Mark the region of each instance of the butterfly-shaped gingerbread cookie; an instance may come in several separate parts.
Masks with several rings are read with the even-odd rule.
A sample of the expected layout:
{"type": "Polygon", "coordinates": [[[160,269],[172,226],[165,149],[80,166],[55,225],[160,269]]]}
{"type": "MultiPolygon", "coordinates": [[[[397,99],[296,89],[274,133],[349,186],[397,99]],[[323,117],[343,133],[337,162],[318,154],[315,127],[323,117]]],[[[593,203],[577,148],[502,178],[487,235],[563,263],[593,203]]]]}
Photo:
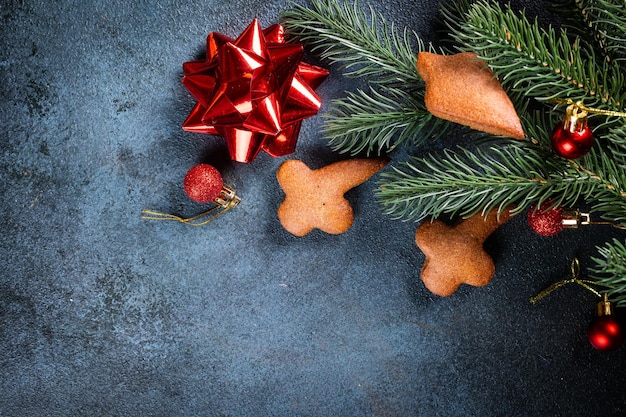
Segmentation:
{"type": "Polygon", "coordinates": [[[383,158],[362,158],[336,162],[319,169],[313,170],[299,160],[287,160],[279,168],[276,175],[280,185],[285,193],[285,198],[278,209],[278,218],[283,227],[292,234],[298,236],[304,236],[316,228],[330,234],[339,234],[349,230],[354,220],[354,212],[349,202],[345,199],[344,194],[349,190],[363,183],[387,164],[388,160],[383,158]]]}
{"type": "Polygon", "coordinates": [[[483,286],[490,282],[495,273],[495,266],[491,257],[483,248],[484,241],[502,224],[510,218],[510,214],[507,209],[498,215],[497,210],[493,210],[485,217],[480,213],[466,219],[462,220],[451,226],[439,220],[421,223],[416,232],[416,243],[425,255],[425,259],[421,272],[421,278],[425,285],[432,293],[442,296],[448,296],[453,294],[462,283],[474,286],[483,286]]]}

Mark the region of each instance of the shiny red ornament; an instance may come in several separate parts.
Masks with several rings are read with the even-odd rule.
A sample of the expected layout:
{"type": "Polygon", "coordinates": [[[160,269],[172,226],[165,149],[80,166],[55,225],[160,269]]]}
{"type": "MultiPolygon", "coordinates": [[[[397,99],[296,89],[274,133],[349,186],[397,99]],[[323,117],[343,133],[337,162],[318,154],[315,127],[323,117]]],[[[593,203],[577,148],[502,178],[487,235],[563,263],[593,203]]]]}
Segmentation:
{"type": "Polygon", "coordinates": [[[261,149],[275,157],[286,155],[294,152],[302,121],[316,114],[321,106],[321,99],[314,91],[328,75],[328,70],[301,62],[303,48],[301,44],[285,43],[283,26],[276,24],[262,30],[256,18],[236,40],[216,32],[209,33],[207,40],[206,59],[183,63],[183,84],[198,102],[182,126],[185,131],[224,136],[232,160],[240,162],[252,162],[261,149]]]}
{"type": "Polygon", "coordinates": [[[613,304],[608,299],[608,295],[605,293],[602,300],[597,305],[596,317],[590,323],[587,330],[588,339],[591,345],[596,349],[602,351],[610,351],[615,350],[621,346],[624,341],[625,335],[622,325],[613,315],[613,304]]]}
{"type": "Polygon", "coordinates": [[[212,202],[221,194],[223,186],[223,180],[219,171],[211,165],[207,164],[199,164],[192,167],[185,176],[183,184],[186,194],[193,200],[197,202],[204,203],[212,202]]]}
{"type": "Polygon", "coordinates": [[[594,348],[601,351],[612,351],[617,349],[623,344],[624,338],[624,331],[619,321],[613,316],[601,316],[593,319],[589,325],[587,332],[589,341],[594,348]]]}
{"type": "Polygon", "coordinates": [[[552,150],[559,156],[569,159],[577,159],[587,154],[593,146],[593,133],[587,122],[587,112],[581,109],[576,105],[570,105],[567,109],[563,121],[558,124],[553,131],[551,137],[552,150]]]}

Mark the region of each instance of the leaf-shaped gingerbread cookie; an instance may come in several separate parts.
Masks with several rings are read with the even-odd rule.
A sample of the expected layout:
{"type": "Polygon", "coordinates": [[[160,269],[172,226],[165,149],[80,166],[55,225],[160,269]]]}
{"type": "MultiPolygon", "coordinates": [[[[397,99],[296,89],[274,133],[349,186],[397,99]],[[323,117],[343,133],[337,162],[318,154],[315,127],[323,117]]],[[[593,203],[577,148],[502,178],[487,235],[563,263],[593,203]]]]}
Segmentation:
{"type": "Polygon", "coordinates": [[[440,55],[428,52],[419,52],[416,65],[418,72],[426,83],[425,104],[429,112],[440,118],[464,125],[483,132],[520,139],[524,139],[525,135],[518,116],[509,97],[484,61],[480,60],[475,53],[467,52],[459,53],[452,55],[440,55]]]}

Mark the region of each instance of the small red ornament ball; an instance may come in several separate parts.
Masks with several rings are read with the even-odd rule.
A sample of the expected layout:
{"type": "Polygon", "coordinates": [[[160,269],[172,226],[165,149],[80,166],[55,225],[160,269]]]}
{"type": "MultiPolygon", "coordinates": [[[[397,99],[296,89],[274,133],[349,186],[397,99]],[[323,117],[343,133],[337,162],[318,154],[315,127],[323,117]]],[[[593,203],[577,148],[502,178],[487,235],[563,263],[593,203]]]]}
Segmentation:
{"type": "Polygon", "coordinates": [[[563,208],[559,207],[547,209],[551,204],[550,202],[544,202],[537,210],[534,206],[529,209],[527,217],[531,229],[541,236],[552,236],[561,232],[564,228],[562,223],[563,217],[563,208]]]}
{"type": "Polygon", "coordinates": [[[586,122],[582,123],[579,127],[572,129],[567,128],[565,124],[561,122],[554,129],[551,136],[551,143],[553,151],[560,156],[569,159],[577,159],[587,154],[593,146],[593,135],[592,130],[588,127],[586,122]]]}
{"type": "Polygon", "coordinates": [[[594,318],[589,325],[587,331],[588,339],[591,345],[596,349],[602,351],[611,351],[615,350],[621,346],[625,337],[623,329],[621,325],[613,315],[605,315],[594,318]]]}
{"type": "Polygon", "coordinates": [[[187,195],[193,200],[197,202],[204,203],[210,202],[220,195],[223,185],[223,180],[219,171],[211,165],[207,164],[199,164],[192,167],[187,173],[184,179],[184,189],[187,195]]]}

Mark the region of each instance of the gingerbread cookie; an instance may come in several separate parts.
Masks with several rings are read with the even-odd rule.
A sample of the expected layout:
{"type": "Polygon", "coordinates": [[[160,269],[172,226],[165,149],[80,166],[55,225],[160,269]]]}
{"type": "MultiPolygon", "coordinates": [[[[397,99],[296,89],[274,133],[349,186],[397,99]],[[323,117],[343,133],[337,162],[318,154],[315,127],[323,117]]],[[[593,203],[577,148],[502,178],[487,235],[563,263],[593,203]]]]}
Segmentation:
{"type": "Polygon", "coordinates": [[[448,296],[454,293],[461,284],[468,284],[474,286],[483,286],[490,282],[495,273],[495,266],[491,258],[484,250],[483,243],[489,235],[510,218],[510,214],[507,209],[498,216],[497,211],[493,210],[486,218],[479,213],[450,226],[439,220],[422,223],[418,228],[416,234],[416,243],[425,255],[425,259],[421,272],[421,278],[425,285],[432,293],[442,296],[448,296]]]}
{"type": "Polygon", "coordinates": [[[419,52],[416,65],[418,72],[426,83],[425,104],[429,112],[440,118],[471,127],[471,128],[496,135],[506,136],[518,139],[524,139],[525,135],[518,116],[511,101],[502,87],[484,61],[480,60],[475,53],[467,52],[444,56],[427,52],[419,52]]]}
{"type": "Polygon", "coordinates": [[[303,236],[316,228],[330,234],[339,234],[348,230],[354,221],[354,214],[350,203],[344,198],[344,194],[349,190],[363,183],[387,164],[388,159],[379,158],[375,159],[353,159],[336,162],[316,170],[311,170],[303,162],[296,160],[285,161],[279,168],[276,175],[279,183],[285,193],[285,198],[278,210],[278,217],[280,222],[285,229],[296,236],[303,236]]]}

